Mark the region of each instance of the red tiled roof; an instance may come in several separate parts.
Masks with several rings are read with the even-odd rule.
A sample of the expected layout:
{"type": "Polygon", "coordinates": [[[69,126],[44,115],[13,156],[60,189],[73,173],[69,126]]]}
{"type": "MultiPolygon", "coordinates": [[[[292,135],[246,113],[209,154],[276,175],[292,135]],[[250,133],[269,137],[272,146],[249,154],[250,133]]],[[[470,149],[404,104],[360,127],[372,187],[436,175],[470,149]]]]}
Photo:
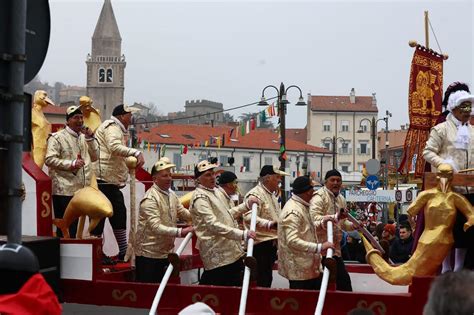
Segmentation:
{"type": "MultiPolygon", "coordinates": [[[[389,130],[388,134],[389,148],[396,148],[403,147],[404,145],[406,136],[408,132],[408,128],[404,130],[389,130]]],[[[385,148],[385,132],[379,130],[378,135],[378,146],[379,150],[381,150],[385,148]]]]}
{"type": "Polygon", "coordinates": [[[312,95],[311,98],[311,110],[316,111],[344,112],[378,112],[377,106],[372,106],[372,96],[356,96],[354,105],[350,101],[350,96],[324,96],[312,95]]]}
{"type": "MultiPolygon", "coordinates": [[[[140,139],[151,143],[168,144],[185,144],[190,145],[200,142],[204,145],[204,141],[209,140],[211,136],[215,137],[225,135],[225,143],[223,147],[232,148],[261,149],[278,151],[280,147],[278,134],[269,129],[260,129],[252,130],[249,134],[242,136],[239,132],[238,128],[233,128],[229,126],[222,126],[190,125],[162,124],[158,126],[151,128],[149,132],[140,132],[138,136],[140,139]],[[231,129],[234,129],[231,137],[238,141],[230,141],[229,134],[231,129]],[[159,135],[168,135],[164,137],[159,135]]],[[[286,149],[289,151],[303,151],[319,153],[331,153],[327,149],[306,144],[306,143],[287,138],[286,141],[286,149]]],[[[210,146],[217,147],[215,143],[210,146]]]]}
{"type": "Polygon", "coordinates": [[[306,143],[307,139],[307,129],[305,128],[301,129],[286,129],[286,137],[287,139],[291,139],[299,142],[306,143]]]}
{"type": "Polygon", "coordinates": [[[66,107],[62,107],[58,106],[48,105],[47,107],[43,108],[43,113],[46,114],[53,114],[62,115],[66,115],[66,107]]]}

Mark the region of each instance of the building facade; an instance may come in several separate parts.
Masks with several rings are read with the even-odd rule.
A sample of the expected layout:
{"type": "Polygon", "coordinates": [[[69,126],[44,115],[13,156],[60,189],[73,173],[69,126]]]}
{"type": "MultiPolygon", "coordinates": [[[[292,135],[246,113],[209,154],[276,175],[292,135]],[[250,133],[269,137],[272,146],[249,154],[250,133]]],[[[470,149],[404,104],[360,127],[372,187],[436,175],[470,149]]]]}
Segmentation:
{"type": "Polygon", "coordinates": [[[222,103],[205,100],[187,100],[185,103],[185,109],[184,116],[187,117],[186,121],[180,121],[177,123],[181,124],[185,123],[190,124],[220,124],[224,123],[224,115],[223,110],[224,108],[222,103]]]}
{"type": "Polygon", "coordinates": [[[375,93],[371,96],[356,96],[353,88],[348,96],[332,96],[308,95],[307,129],[306,130],[307,143],[314,146],[323,146],[332,152],[335,167],[339,170],[345,173],[360,173],[365,162],[372,158],[372,151],[377,149],[377,142],[371,134],[371,126],[373,117],[377,120],[378,111],[375,93]]]}
{"type": "Polygon", "coordinates": [[[87,95],[92,98],[94,105],[100,112],[103,120],[109,118],[115,106],[123,103],[124,97],[124,72],[126,64],[125,57],[121,51],[121,37],[110,0],[105,0],[92,38],[92,49],[86,60],[87,70],[87,95]]]}

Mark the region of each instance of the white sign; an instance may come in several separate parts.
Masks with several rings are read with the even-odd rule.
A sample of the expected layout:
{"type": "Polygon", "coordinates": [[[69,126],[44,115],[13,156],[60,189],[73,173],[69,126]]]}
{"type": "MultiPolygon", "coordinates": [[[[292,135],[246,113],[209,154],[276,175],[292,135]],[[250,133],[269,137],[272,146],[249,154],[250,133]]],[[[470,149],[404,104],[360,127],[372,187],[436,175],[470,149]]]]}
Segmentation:
{"type": "MultiPolygon", "coordinates": [[[[389,203],[397,201],[395,197],[396,190],[377,190],[373,191],[369,190],[347,190],[345,196],[346,194],[346,201],[351,202],[370,202],[389,203]]],[[[402,194],[403,198],[400,202],[411,202],[406,200],[406,194],[402,194]]],[[[413,199],[415,199],[417,194],[417,190],[412,190],[413,195],[413,199]]]]}

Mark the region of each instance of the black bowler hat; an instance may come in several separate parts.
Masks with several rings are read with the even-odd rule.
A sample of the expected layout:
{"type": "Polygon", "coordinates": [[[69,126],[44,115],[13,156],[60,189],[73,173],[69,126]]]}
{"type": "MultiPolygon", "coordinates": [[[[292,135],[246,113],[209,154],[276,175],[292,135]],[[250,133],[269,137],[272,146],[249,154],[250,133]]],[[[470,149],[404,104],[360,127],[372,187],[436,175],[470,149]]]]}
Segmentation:
{"type": "Polygon", "coordinates": [[[235,174],[235,173],[228,171],[223,171],[219,177],[218,181],[219,185],[228,184],[226,183],[231,183],[237,179],[237,177],[235,174]]]}
{"type": "Polygon", "coordinates": [[[313,183],[311,179],[307,176],[300,176],[295,179],[292,186],[293,186],[292,193],[295,194],[301,194],[313,189],[313,183]]]}
{"type": "Polygon", "coordinates": [[[139,109],[135,107],[129,106],[122,104],[120,104],[115,107],[112,113],[112,116],[118,116],[130,113],[138,112],[139,110],[139,109]]]}
{"type": "Polygon", "coordinates": [[[325,176],[325,180],[326,180],[330,177],[335,176],[339,177],[343,178],[342,177],[341,173],[337,170],[335,169],[331,169],[333,170],[328,171],[325,176]]]}

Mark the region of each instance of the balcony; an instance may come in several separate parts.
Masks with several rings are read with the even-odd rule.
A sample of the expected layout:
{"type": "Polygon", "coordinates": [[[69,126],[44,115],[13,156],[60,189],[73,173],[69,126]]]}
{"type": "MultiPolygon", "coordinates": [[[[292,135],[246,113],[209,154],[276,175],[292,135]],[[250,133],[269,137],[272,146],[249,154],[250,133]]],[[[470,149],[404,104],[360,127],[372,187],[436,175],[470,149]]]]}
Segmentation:
{"type": "Polygon", "coordinates": [[[360,155],[370,155],[371,151],[370,152],[370,148],[364,149],[366,150],[361,150],[361,148],[357,148],[357,154],[360,155]]]}
{"type": "Polygon", "coordinates": [[[352,153],[352,148],[339,148],[338,150],[338,154],[343,155],[351,155],[352,153]]]}

